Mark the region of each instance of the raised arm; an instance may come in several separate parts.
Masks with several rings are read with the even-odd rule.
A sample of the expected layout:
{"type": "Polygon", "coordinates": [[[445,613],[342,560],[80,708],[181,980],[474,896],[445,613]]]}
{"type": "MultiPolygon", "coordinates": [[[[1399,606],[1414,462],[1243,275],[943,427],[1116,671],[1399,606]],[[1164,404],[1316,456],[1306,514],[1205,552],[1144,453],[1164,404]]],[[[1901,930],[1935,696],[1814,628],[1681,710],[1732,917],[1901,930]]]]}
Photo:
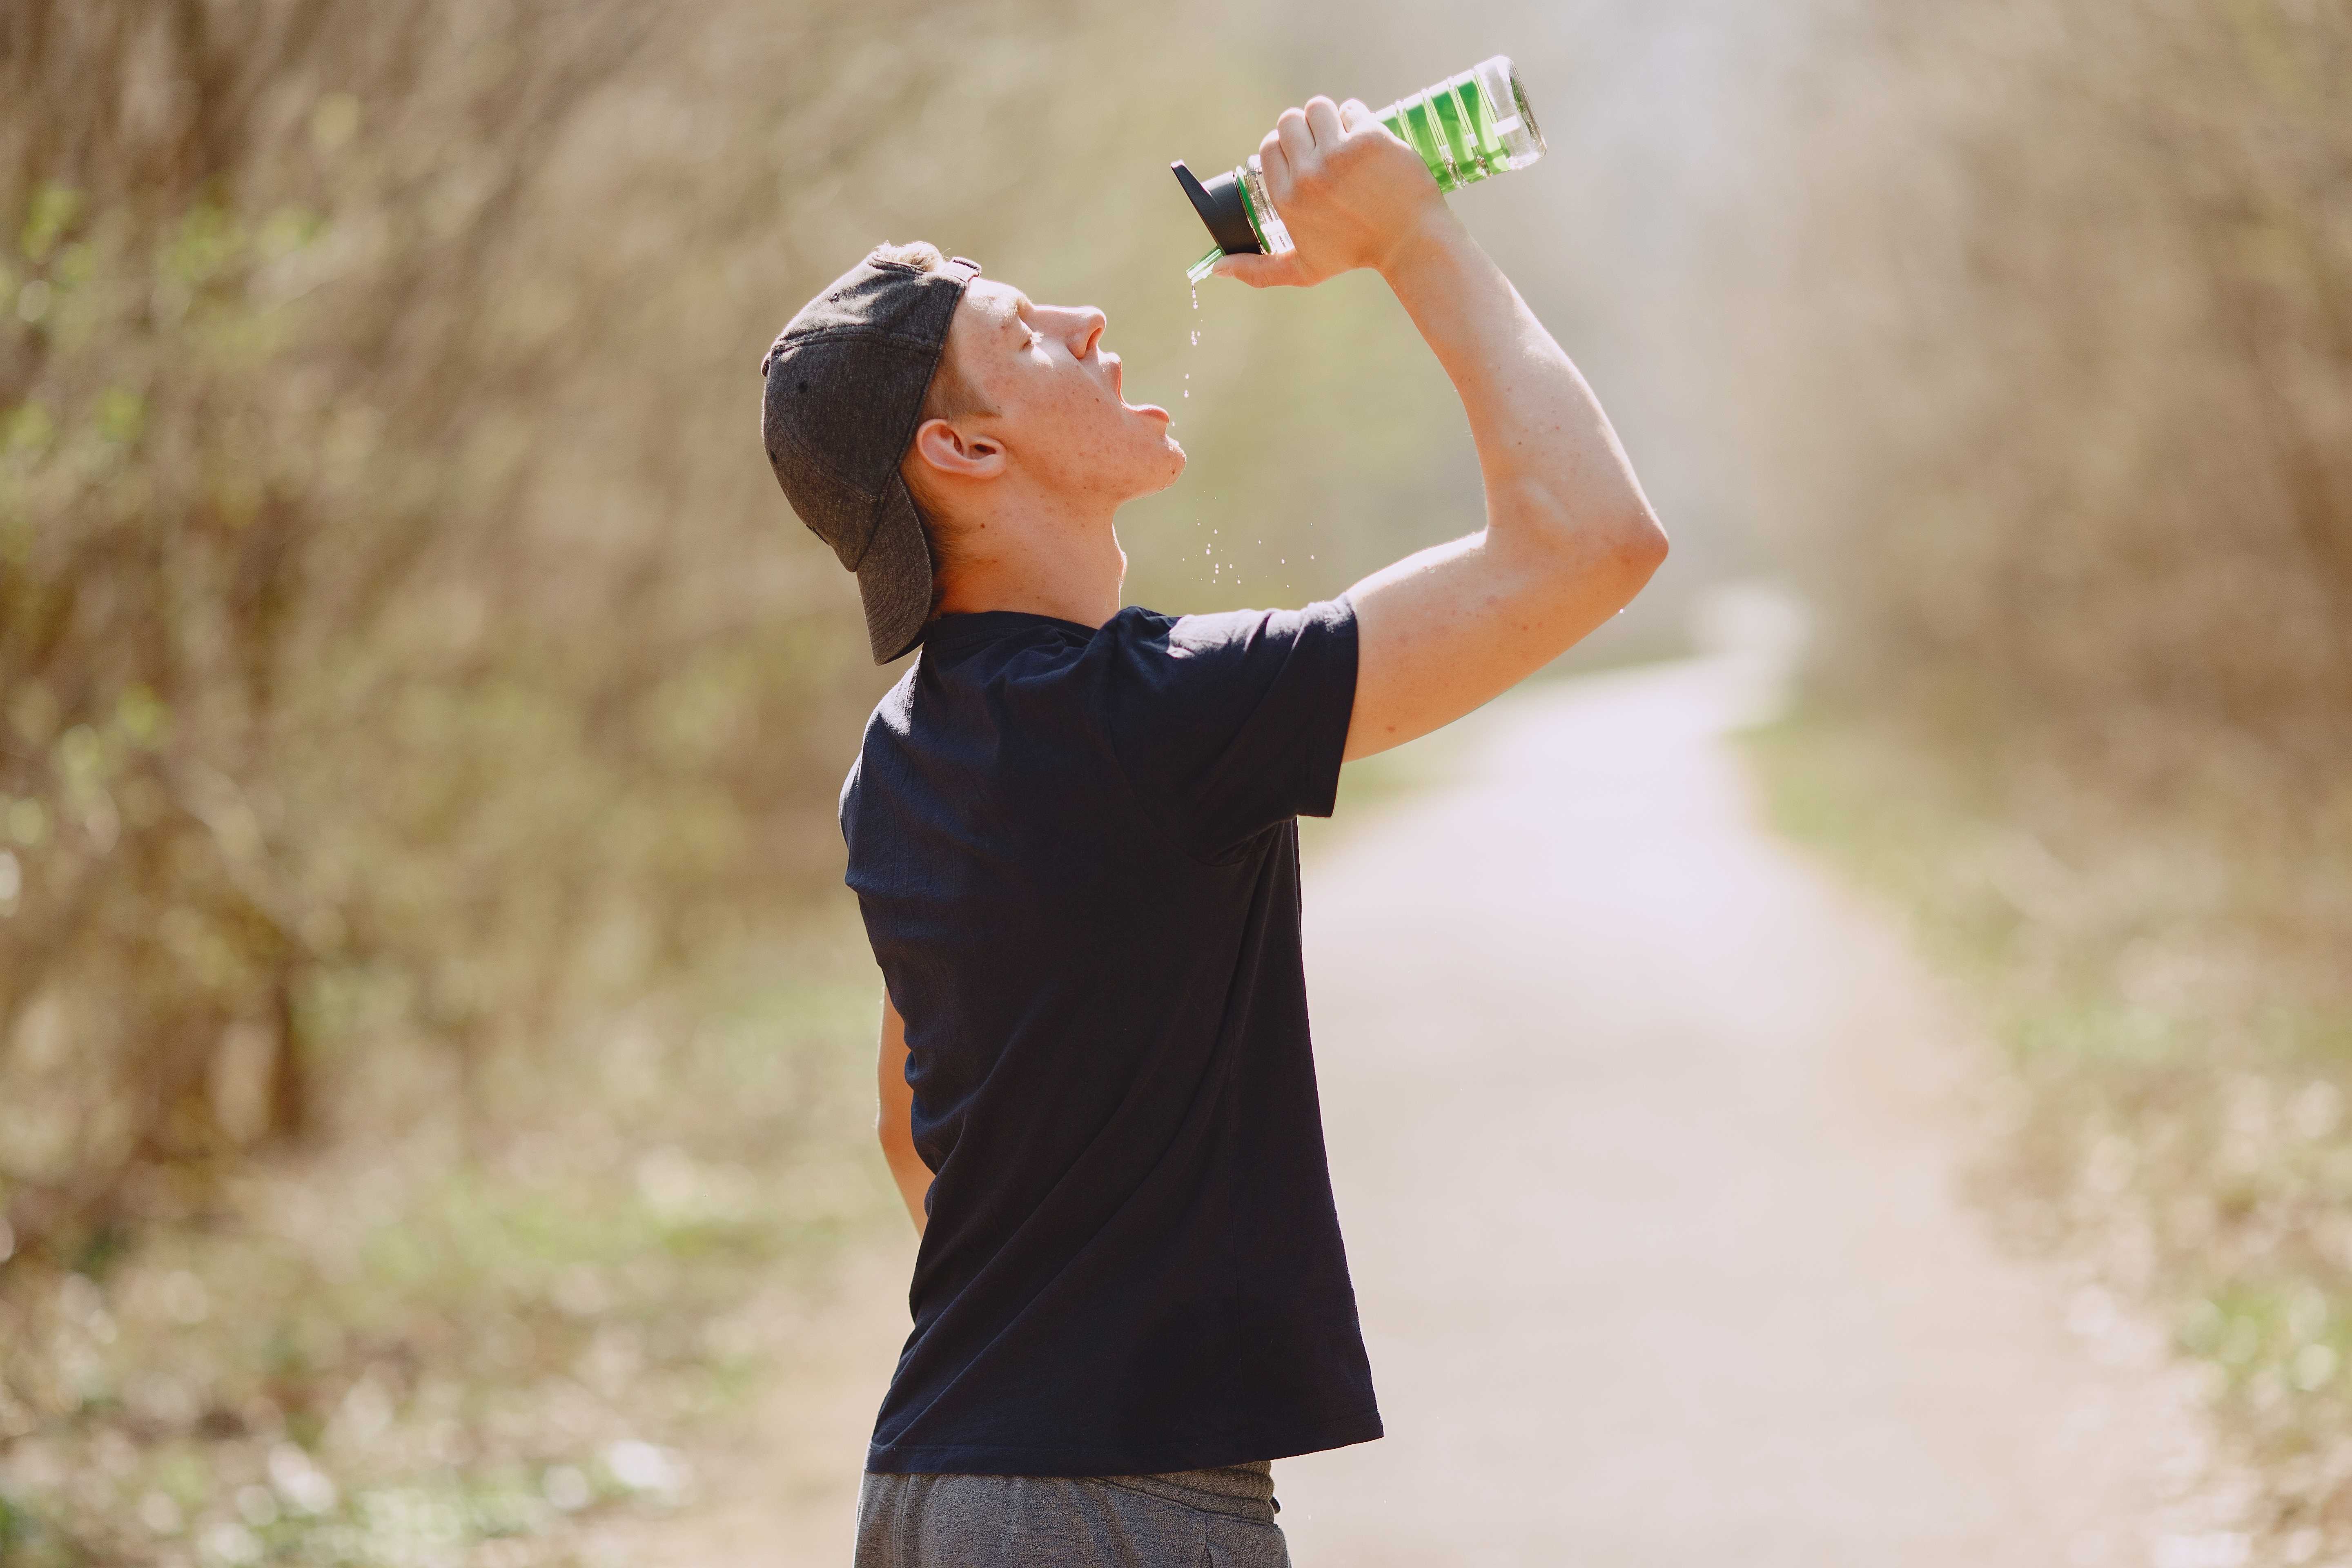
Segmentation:
{"type": "Polygon", "coordinates": [[[1256,286],[1307,285],[1362,266],[1381,271],[1445,370],[1463,402],[1478,451],[1487,524],[1480,532],[1422,551],[1365,578],[1349,591],[1360,624],[1359,677],[1345,756],[1352,760],[1393,747],[1456,720],[1526,678],[1607,620],[1642,588],[1666,554],[1666,539],[1602,410],[1575,366],[1453,214],[1418,156],[1351,99],[1343,108],[1322,97],[1284,113],[1260,150],[1269,190],[1297,248],[1284,257],[1227,257],[1217,269],[1256,286]]]}
{"type": "Polygon", "coordinates": [[[877,1129],[884,1157],[919,1235],[926,1228],[925,1199],[933,1176],[915,1150],[911,1131],[912,1091],[906,1076],[908,1055],[903,1021],[885,989],[882,1004],[877,1074],[878,1105],[877,1129]]]}

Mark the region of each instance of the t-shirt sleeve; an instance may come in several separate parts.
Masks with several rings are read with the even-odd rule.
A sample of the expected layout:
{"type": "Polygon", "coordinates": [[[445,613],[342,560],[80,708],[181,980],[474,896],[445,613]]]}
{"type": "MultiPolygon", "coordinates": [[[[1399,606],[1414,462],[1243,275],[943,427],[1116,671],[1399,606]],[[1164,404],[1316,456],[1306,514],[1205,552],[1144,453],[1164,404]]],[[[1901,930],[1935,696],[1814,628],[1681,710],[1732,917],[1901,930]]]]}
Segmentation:
{"type": "Polygon", "coordinates": [[[1344,597],[1292,610],[1229,612],[1174,619],[1127,611],[1117,624],[1120,636],[1110,681],[1108,727],[1115,752],[1146,807],[1169,824],[1182,848],[1202,858],[1216,858],[1269,826],[1298,815],[1330,815],[1352,709],[1357,672],[1357,623],[1352,606],[1344,597]]]}

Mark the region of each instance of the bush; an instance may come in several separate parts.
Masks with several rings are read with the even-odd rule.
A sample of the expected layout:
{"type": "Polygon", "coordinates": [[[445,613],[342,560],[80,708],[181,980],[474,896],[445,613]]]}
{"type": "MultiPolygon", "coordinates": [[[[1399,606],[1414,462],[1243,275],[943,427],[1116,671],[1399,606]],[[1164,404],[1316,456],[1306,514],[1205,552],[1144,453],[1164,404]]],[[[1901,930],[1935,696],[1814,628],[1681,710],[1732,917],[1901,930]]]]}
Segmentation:
{"type": "Polygon", "coordinates": [[[2304,826],[2341,836],[2347,822],[2336,787],[2352,738],[2352,20],[2340,6],[2179,0],[2132,6],[1973,3],[1874,9],[1803,85],[1817,106],[1789,156],[1806,182],[1751,341],[1760,370],[1797,395],[1759,401],[1758,449],[1768,515],[1815,585],[1827,619],[1823,685],[1890,711],[1910,710],[1949,736],[2062,758],[2135,798],[2202,809],[2291,795],[2304,826]]]}

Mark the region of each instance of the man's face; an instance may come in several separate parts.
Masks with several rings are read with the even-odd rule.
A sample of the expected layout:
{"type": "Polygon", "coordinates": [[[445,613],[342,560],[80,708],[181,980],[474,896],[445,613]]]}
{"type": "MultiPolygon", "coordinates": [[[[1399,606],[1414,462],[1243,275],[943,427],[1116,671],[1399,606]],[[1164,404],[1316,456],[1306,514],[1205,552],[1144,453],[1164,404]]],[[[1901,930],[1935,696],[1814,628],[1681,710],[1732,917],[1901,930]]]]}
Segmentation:
{"type": "Polygon", "coordinates": [[[993,418],[985,421],[1014,465],[1052,492],[1116,504],[1166,488],[1181,473],[1186,456],[1171,433],[1171,416],[1157,405],[1131,405],[1122,400],[1120,357],[1101,348],[1107,318],[1096,308],[1037,305],[1010,284],[976,279],[967,287],[950,330],[948,350],[958,374],[993,418]]]}

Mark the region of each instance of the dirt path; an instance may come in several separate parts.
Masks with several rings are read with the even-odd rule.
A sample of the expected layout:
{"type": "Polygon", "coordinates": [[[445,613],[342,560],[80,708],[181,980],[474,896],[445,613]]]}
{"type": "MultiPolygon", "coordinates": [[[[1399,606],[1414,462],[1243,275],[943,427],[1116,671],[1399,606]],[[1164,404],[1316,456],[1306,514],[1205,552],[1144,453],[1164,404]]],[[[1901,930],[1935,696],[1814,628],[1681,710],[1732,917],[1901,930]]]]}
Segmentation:
{"type": "Polygon", "coordinates": [[[1997,1255],[1953,1186],[1967,1102],[1929,987],[1884,931],[1758,827],[1722,731],[1737,693],[1727,665],[1695,663],[1534,689],[1477,720],[1454,787],[1413,800],[1323,858],[1307,877],[1308,971],[1339,1198],[1390,1436],[1381,1443],[1277,1466],[1286,1521],[1301,1568],[1574,1563],[1580,1568],[2149,1563],[2205,1544],[2154,1534],[2155,1502],[2195,1459],[2195,1426],[2143,1356],[2108,1367],[2068,1331],[2061,1283],[1997,1255]]]}
{"type": "MultiPolygon", "coordinates": [[[[2225,1563],[2227,1544],[2156,1533],[2157,1502],[2196,1462],[2196,1426],[2147,1356],[2103,1356],[2069,1331],[2063,1283],[1997,1254],[1952,1183],[1972,1133],[1932,990],[1884,931],[1756,826],[1721,731],[1735,695],[1723,665],[1692,664],[1535,689],[1492,708],[1445,745],[1448,784],[1371,817],[1312,859],[1307,879],[1308,971],[1339,1200],[1390,1436],[1380,1443],[1277,1465],[1283,1515],[1300,1568],[1576,1564],[1576,1568],[1958,1568],[2225,1563]]],[[[707,1475],[703,1520],[637,1561],[845,1565],[856,1458],[903,1323],[904,1249],[877,1245],[823,1318],[798,1326],[798,1359],[753,1436],[707,1475]]]]}

